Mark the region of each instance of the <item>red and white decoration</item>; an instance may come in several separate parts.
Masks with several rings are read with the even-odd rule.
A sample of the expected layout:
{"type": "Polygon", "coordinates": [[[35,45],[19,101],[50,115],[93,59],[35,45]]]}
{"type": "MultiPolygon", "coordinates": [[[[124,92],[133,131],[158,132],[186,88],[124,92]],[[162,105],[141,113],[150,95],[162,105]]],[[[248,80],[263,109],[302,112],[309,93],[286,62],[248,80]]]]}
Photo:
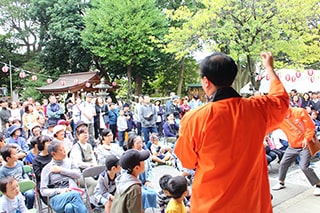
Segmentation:
{"type": "Polygon", "coordinates": [[[63,80],[61,82],[60,80],[60,85],[63,86],[64,86],[66,82],[63,80]]]}
{"type": "Polygon", "coordinates": [[[91,86],[91,83],[88,82],[84,85],[88,88],[91,86]]]}
{"type": "Polygon", "coordinates": [[[79,80],[77,79],[74,80],[74,85],[75,85],[79,84],[79,80]]]}
{"type": "Polygon", "coordinates": [[[49,78],[46,80],[48,84],[51,84],[52,83],[52,79],[50,78],[49,78]]]}
{"type": "Polygon", "coordinates": [[[36,75],[32,75],[32,80],[35,81],[37,80],[37,76],[36,75]]]}
{"type": "Polygon", "coordinates": [[[5,73],[7,73],[9,71],[9,67],[6,65],[2,67],[2,71],[5,73]]]}
{"type": "Polygon", "coordinates": [[[313,76],[314,72],[314,70],[310,69],[308,70],[307,71],[307,72],[309,76],[313,76]]]}
{"type": "Polygon", "coordinates": [[[19,73],[19,77],[21,78],[25,78],[26,77],[26,73],[23,71],[19,73]]]}
{"type": "Polygon", "coordinates": [[[114,82],[112,82],[112,86],[115,86],[113,87],[117,86],[117,84],[114,80],[114,82]]]}

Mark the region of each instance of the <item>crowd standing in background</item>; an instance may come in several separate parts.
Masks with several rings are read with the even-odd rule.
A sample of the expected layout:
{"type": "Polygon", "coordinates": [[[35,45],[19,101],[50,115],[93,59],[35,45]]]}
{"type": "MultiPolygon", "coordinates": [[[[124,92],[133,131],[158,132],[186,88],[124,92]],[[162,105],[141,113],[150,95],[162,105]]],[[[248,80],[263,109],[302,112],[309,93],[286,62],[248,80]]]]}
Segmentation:
{"type": "MultiPolygon", "coordinates": [[[[142,194],[126,204],[135,212],[143,212],[148,208],[160,208],[161,212],[174,212],[179,209],[183,212],[204,212],[227,208],[231,211],[256,212],[271,212],[270,195],[267,177],[267,164],[277,159],[280,164],[279,183],[272,189],[277,190],[285,188],[284,181],[287,170],[293,160],[298,162],[312,185],[316,185],[315,195],[320,195],[320,185],[319,180],[310,167],[310,154],[303,140],[299,141],[301,147],[295,147],[287,130],[280,124],[286,112],[286,107],[304,109],[305,116],[309,116],[308,137],[314,130],[320,137],[320,92],[308,92],[300,95],[296,90],[290,91],[290,100],[277,78],[272,76],[271,90],[267,96],[257,92],[248,99],[243,98],[230,87],[236,73],[235,63],[222,53],[205,58],[200,71],[202,85],[208,97],[208,103],[203,103],[198,94],[181,98],[172,92],[169,98],[152,98],[148,95],[139,95],[136,102],[125,103],[121,98],[117,101],[109,97],[96,97],[90,92],[78,97],[67,96],[66,100],[53,94],[46,99],[37,101],[29,97],[23,102],[11,102],[4,98],[0,99],[0,148],[1,152],[0,161],[0,186],[3,195],[0,202],[7,202],[7,198],[11,199],[13,206],[24,205],[29,209],[33,207],[35,194],[39,194],[41,200],[56,211],[77,212],[86,212],[85,205],[78,191],[73,189],[84,187],[82,173],[85,169],[104,165],[107,169],[97,177],[89,177],[85,178],[92,207],[103,207],[105,212],[112,212],[116,208],[125,208],[123,201],[132,197],[132,193],[142,194]],[[180,171],[181,175],[177,177],[165,176],[160,180],[161,192],[156,192],[152,183],[152,168],[158,165],[166,165],[174,167],[180,171]],[[15,187],[21,180],[31,178],[23,172],[26,165],[30,166],[33,170],[36,188],[21,195],[15,190],[9,192],[6,187],[11,186],[15,187]],[[221,80],[218,73],[222,69],[234,72],[228,81],[221,80]],[[251,158],[239,158],[237,165],[224,156],[244,155],[251,158]],[[255,131],[255,140],[248,141],[247,130],[251,126],[255,131]],[[250,182],[249,174],[261,176],[260,182],[250,182]],[[266,113],[262,116],[258,113],[252,118],[257,106],[261,108],[260,112],[266,113]],[[218,70],[212,70],[211,63],[219,63],[218,70]],[[193,189],[188,192],[187,187],[192,184],[193,189]],[[260,189],[252,193],[252,186],[260,189]],[[236,115],[231,113],[238,110],[242,112],[236,115]],[[20,204],[22,195],[25,203],[20,204]],[[234,180],[242,180],[242,185],[234,180]],[[232,151],[241,149],[242,153],[232,151]],[[15,179],[3,179],[11,176],[15,179]],[[250,106],[255,102],[255,109],[250,106]],[[133,160],[133,155],[139,159],[133,160]],[[241,115],[243,119],[239,125],[241,115]],[[225,118],[219,119],[222,114],[225,118]],[[250,143],[248,147],[243,145],[250,143]]],[[[271,54],[265,53],[263,60],[269,74],[273,76],[273,61],[271,54]]]]}

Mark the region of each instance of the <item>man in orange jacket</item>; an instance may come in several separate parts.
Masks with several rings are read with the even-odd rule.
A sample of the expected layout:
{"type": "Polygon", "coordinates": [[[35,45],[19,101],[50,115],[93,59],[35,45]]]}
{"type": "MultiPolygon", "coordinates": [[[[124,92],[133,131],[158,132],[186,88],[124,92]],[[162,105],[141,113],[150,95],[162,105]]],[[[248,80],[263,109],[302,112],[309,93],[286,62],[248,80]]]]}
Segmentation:
{"type": "Polygon", "coordinates": [[[284,132],[287,135],[289,146],[286,150],[280,164],[279,173],[279,183],[275,185],[272,189],[275,190],[279,190],[285,188],[284,182],[288,169],[298,156],[300,156],[299,164],[300,168],[304,173],[311,185],[316,185],[313,195],[320,196],[320,181],[313,169],[309,167],[310,163],[311,156],[307,144],[308,141],[310,141],[315,133],[315,126],[310,116],[306,110],[302,108],[293,107],[288,109],[287,115],[283,122],[281,123],[280,127],[284,132]]]}
{"type": "Polygon", "coordinates": [[[186,114],[181,121],[179,136],[174,152],[181,161],[185,168],[196,169],[194,180],[192,187],[191,213],[217,212],[226,213],[234,212],[243,213],[253,212],[258,213],[271,213],[272,209],[266,157],[262,141],[267,133],[279,126],[287,111],[289,104],[289,97],[274,71],[272,54],[269,52],[261,54],[271,84],[269,94],[265,96],[257,96],[249,98],[242,98],[231,86],[237,74],[237,66],[233,59],[222,53],[214,53],[203,60],[200,69],[202,87],[209,98],[208,103],[186,114]]]}

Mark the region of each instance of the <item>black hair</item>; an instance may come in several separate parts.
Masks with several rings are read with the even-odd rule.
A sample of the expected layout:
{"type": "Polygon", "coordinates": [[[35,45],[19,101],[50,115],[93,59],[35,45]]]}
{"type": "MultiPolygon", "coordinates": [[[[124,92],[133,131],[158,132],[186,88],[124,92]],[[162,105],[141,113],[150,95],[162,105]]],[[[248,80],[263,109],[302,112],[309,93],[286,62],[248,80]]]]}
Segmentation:
{"type": "Polygon", "coordinates": [[[86,131],[88,131],[88,127],[84,125],[80,125],[82,126],[78,126],[76,129],[76,135],[78,136],[86,131]]]}
{"type": "Polygon", "coordinates": [[[205,77],[210,81],[217,87],[227,87],[231,86],[237,74],[238,69],[237,65],[233,59],[227,55],[223,53],[218,52],[214,52],[214,53],[210,55],[203,59],[200,66],[200,74],[202,78],[205,77]]]}
{"type": "Polygon", "coordinates": [[[36,138],[38,138],[37,143],[38,149],[39,151],[43,151],[45,146],[45,143],[48,142],[52,141],[52,138],[49,136],[45,135],[41,135],[36,138]]]}
{"type": "Polygon", "coordinates": [[[164,190],[168,190],[168,183],[169,181],[172,177],[172,175],[166,174],[162,176],[159,180],[159,184],[161,189],[164,190]]]}
{"type": "Polygon", "coordinates": [[[7,191],[7,184],[11,183],[11,184],[16,180],[15,178],[11,176],[6,176],[8,177],[4,177],[0,179],[0,190],[2,193],[6,193],[7,191]]]}
{"type": "Polygon", "coordinates": [[[34,148],[37,143],[38,139],[38,137],[34,137],[30,140],[30,144],[31,148],[34,148]]]}
{"type": "Polygon", "coordinates": [[[187,191],[187,181],[185,177],[183,176],[177,176],[173,177],[169,180],[167,185],[167,189],[171,196],[176,199],[180,198],[183,194],[183,193],[187,191]]]}
{"type": "Polygon", "coordinates": [[[112,133],[111,129],[103,129],[100,134],[101,135],[100,140],[101,145],[103,142],[103,138],[107,136],[108,134],[112,133]]]}
{"type": "Polygon", "coordinates": [[[137,137],[141,137],[140,136],[134,133],[129,133],[128,141],[124,143],[123,147],[124,151],[128,150],[133,148],[135,140],[137,137]]]}
{"type": "Polygon", "coordinates": [[[11,144],[6,144],[1,150],[1,154],[4,160],[7,162],[7,158],[6,160],[7,157],[11,157],[11,153],[13,149],[17,149],[17,147],[15,145],[11,144]]]}

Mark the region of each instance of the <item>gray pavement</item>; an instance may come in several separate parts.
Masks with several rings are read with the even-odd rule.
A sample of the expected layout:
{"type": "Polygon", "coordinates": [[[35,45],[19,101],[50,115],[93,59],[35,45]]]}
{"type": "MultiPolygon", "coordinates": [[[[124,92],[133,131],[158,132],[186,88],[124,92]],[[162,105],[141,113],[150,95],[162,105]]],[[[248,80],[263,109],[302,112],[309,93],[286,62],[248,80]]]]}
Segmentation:
{"type": "MultiPolygon", "coordinates": [[[[295,163],[289,169],[286,179],[286,188],[278,191],[271,190],[273,197],[272,204],[274,213],[311,213],[320,212],[320,196],[314,196],[313,193],[314,187],[311,186],[306,178],[303,173],[295,163]]],[[[181,173],[174,168],[169,166],[164,165],[153,168],[153,185],[156,191],[159,191],[160,189],[158,182],[160,177],[165,174],[170,174],[174,176],[181,173]]],[[[277,183],[278,179],[278,174],[279,164],[273,161],[269,167],[269,172],[270,188],[277,183]]],[[[320,178],[320,162],[318,158],[312,160],[312,167],[316,173],[320,178]]],[[[157,213],[160,212],[156,209],[147,209],[146,213],[157,213]]]]}

